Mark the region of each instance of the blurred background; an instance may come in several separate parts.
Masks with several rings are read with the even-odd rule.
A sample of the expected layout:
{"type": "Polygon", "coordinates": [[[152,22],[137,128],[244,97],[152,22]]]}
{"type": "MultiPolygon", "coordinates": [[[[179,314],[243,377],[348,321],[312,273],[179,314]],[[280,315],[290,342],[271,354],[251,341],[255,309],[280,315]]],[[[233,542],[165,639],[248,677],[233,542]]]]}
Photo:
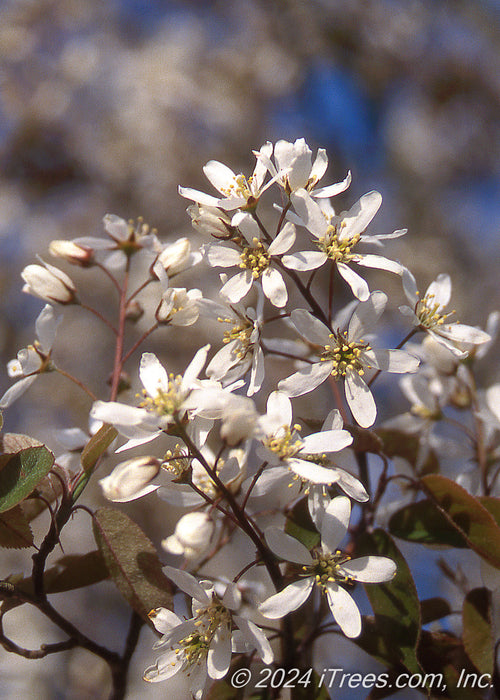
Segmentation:
{"type": "MultiPolygon", "coordinates": [[[[109,211],[127,219],[143,216],[166,242],[192,233],[185,201],[177,195],[177,184],[209,190],[200,168],[212,157],[248,174],[254,165],[251,151],[269,140],[305,138],[311,148],[326,147],[331,162],[324,184],[342,179],[351,168],[354,182],[340,200],[347,209],[365,191],[379,189],[385,201],[370,230],[381,232],[407,227],[409,234],[388,246],[387,255],[410,265],[422,290],[441,272],[450,272],[454,285],[452,303],[461,321],[483,326],[489,312],[500,306],[497,268],[500,260],[500,5],[497,0],[277,0],[206,1],[110,0],[104,3],[85,0],[1,0],[0,5],[0,345],[1,367],[35,337],[33,325],[43,302],[21,293],[20,271],[40,254],[50,262],[45,250],[52,239],[102,234],[102,216],[109,211]]],[[[62,381],[49,401],[41,380],[5,414],[6,428],[48,440],[46,429],[56,421],[60,427],[83,426],[89,403],[74,399],[73,389],[62,381]]],[[[78,310],[71,314],[56,351],[70,369],[86,366],[101,381],[109,370],[93,360],[109,340],[89,332],[88,318],[78,310]]],[[[86,689],[78,679],[70,692],[47,673],[48,664],[17,661],[35,679],[38,665],[46,682],[26,690],[30,697],[100,697],[92,684],[86,689]]],[[[60,659],[68,678],[86,666],[60,659]]],[[[499,381],[498,366],[484,367],[485,379],[499,381]]],[[[3,368],[0,372],[0,396],[11,383],[3,368]]],[[[401,293],[400,287],[384,273],[382,284],[401,293]]],[[[102,290],[97,286],[88,293],[98,299],[102,290]]],[[[76,280],[88,279],[65,267],[76,280]]],[[[175,342],[169,354],[180,352],[175,342]]]]}

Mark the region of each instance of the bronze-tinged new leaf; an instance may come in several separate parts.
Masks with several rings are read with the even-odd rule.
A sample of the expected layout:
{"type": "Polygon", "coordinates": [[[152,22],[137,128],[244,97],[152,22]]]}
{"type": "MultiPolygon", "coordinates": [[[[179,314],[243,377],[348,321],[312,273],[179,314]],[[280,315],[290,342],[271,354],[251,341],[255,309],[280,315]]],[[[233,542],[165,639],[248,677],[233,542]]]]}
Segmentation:
{"type": "Polygon", "coordinates": [[[23,512],[22,507],[18,505],[6,512],[0,514],[0,547],[18,549],[27,548],[33,545],[33,535],[28,521],[23,512]]]}
{"type": "Polygon", "coordinates": [[[416,649],[420,635],[421,626],[419,597],[410,570],[404,558],[390,536],[383,529],[377,529],[372,533],[363,535],[356,544],[355,556],[372,555],[379,555],[391,558],[398,565],[395,577],[387,583],[364,586],[375,616],[372,621],[365,619],[362,634],[355,642],[362,648],[383,663],[398,670],[406,670],[410,673],[419,673],[421,669],[416,654],[416,649]]]}
{"type": "Polygon", "coordinates": [[[402,457],[407,460],[416,473],[418,464],[418,474],[427,474],[439,471],[439,463],[436,455],[433,450],[429,450],[424,463],[419,465],[419,460],[420,440],[418,435],[411,435],[397,430],[383,429],[378,429],[377,434],[384,444],[382,450],[386,456],[391,458],[397,456],[402,457]]]}
{"type": "Polygon", "coordinates": [[[422,478],[422,484],[426,492],[449,521],[464,537],[469,547],[495,567],[500,568],[500,528],[487,508],[483,506],[479,500],[453,481],[440,475],[430,475],[422,478]]]}
{"type": "Polygon", "coordinates": [[[138,614],[151,625],[148,613],[158,607],[172,608],[171,584],[162,572],[162,566],[153,545],[138,525],[123,512],[113,508],[105,507],[95,513],[93,523],[94,536],[99,549],[102,554],[110,575],[123,597],[138,614]]]}
{"type": "Polygon", "coordinates": [[[98,460],[103,454],[117,436],[118,434],[117,430],[112,426],[108,424],[104,424],[90,439],[84,448],[81,455],[81,463],[85,471],[88,472],[94,468],[98,460]]]}
{"type": "Polygon", "coordinates": [[[30,447],[38,447],[43,445],[43,443],[36,439],[24,434],[10,433],[6,433],[0,437],[0,454],[13,454],[30,447]]]}
{"type": "Polygon", "coordinates": [[[418,651],[420,661],[432,692],[431,698],[445,697],[454,700],[481,700],[485,696],[471,684],[464,686],[463,679],[467,674],[472,673],[477,682],[477,674],[466,654],[461,641],[450,633],[444,632],[430,632],[423,629],[419,644],[418,651]]]}
{"type": "Polygon", "coordinates": [[[393,514],[389,521],[389,529],[392,535],[404,540],[427,545],[440,545],[459,548],[467,548],[468,544],[466,539],[430,499],[426,499],[405,506],[393,514]]]}
{"type": "Polygon", "coordinates": [[[0,456],[0,512],[4,512],[12,508],[29,496],[50,470],[54,462],[54,455],[44,445],[22,449],[14,454],[4,454],[0,456]]]}
{"type": "Polygon", "coordinates": [[[493,674],[494,659],[493,648],[493,634],[491,622],[491,592],[485,588],[477,588],[468,592],[465,598],[462,611],[464,648],[473,663],[481,674],[493,674]]]}
{"type": "Polygon", "coordinates": [[[45,571],[44,578],[45,589],[47,593],[55,593],[64,592],[92,585],[100,582],[109,578],[109,573],[103,557],[100,551],[95,550],[84,554],[76,554],[64,556],[55,563],[52,567],[45,571]]]}
{"type": "Polygon", "coordinates": [[[451,614],[452,612],[450,605],[444,598],[437,597],[421,600],[421,617],[422,625],[428,624],[451,614]]]}

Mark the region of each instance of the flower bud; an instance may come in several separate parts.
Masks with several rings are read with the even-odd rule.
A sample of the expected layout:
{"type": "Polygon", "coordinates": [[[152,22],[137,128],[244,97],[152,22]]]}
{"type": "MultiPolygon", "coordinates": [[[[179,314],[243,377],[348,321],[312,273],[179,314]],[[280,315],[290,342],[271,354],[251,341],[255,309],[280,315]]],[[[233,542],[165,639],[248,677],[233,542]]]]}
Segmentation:
{"type": "Polygon", "coordinates": [[[70,304],[77,303],[76,296],[76,288],[70,277],[60,270],[42,261],[43,265],[33,264],[29,265],[23,269],[21,275],[25,283],[22,290],[23,292],[32,294],[47,301],[63,304],[70,304]]]}
{"type": "Polygon", "coordinates": [[[134,323],[138,321],[144,314],[144,309],[141,303],[135,299],[134,299],[127,304],[125,316],[127,321],[134,323]]]}
{"type": "Polygon", "coordinates": [[[173,243],[166,246],[158,256],[158,260],[164,269],[170,277],[184,270],[189,264],[191,256],[191,245],[189,239],[185,238],[181,238],[173,243]]]}
{"type": "Polygon", "coordinates": [[[130,459],[119,464],[115,467],[111,474],[99,481],[105,497],[114,502],[126,502],[143,496],[157,489],[160,486],[151,484],[149,482],[158,475],[162,464],[154,457],[145,456],[143,457],[130,459]]]}
{"type": "Polygon", "coordinates": [[[211,541],[214,530],[214,525],[208,514],[201,512],[188,513],[181,517],[177,523],[174,534],[162,541],[162,547],[173,554],[182,554],[188,559],[195,559],[203,555],[211,545],[211,541]]]}
{"type": "Polygon", "coordinates": [[[94,252],[91,248],[77,244],[72,241],[64,240],[53,240],[49,245],[49,252],[52,256],[63,259],[72,264],[75,264],[84,267],[88,267],[93,264],[94,258],[94,252]]]}
{"type": "Polygon", "coordinates": [[[191,218],[193,228],[201,233],[205,235],[214,236],[218,238],[227,238],[231,236],[235,229],[231,224],[231,220],[227,213],[218,208],[199,204],[192,204],[186,210],[191,218]]]}

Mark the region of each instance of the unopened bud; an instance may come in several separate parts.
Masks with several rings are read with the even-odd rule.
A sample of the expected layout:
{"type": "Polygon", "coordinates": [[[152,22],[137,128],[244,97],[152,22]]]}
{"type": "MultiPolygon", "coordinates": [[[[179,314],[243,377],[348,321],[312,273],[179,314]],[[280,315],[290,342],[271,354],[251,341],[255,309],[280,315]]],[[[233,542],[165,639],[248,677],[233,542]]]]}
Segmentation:
{"type": "Polygon", "coordinates": [[[22,290],[23,292],[32,294],[49,302],[54,302],[67,305],[77,303],[76,288],[70,277],[57,268],[42,261],[43,265],[33,264],[29,265],[23,269],[21,275],[25,283],[22,290]]]}
{"type": "Polygon", "coordinates": [[[191,219],[193,228],[201,233],[205,235],[214,236],[218,238],[226,238],[231,237],[235,229],[231,224],[231,220],[225,211],[214,207],[197,204],[188,206],[187,211],[191,219]]]}
{"type": "Polygon", "coordinates": [[[158,260],[167,273],[169,277],[173,276],[184,270],[189,264],[191,256],[191,244],[188,238],[181,238],[173,243],[166,246],[158,256],[158,260]]]}
{"type": "Polygon", "coordinates": [[[88,267],[92,265],[94,260],[94,252],[91,248],[77,244],[72,241],[64,240],[53,240],[49,245],[49,252],[52,256],[63,259],[72,264],[75,264],[84,267],[88,267]]]}
{"type": "Polygon", "coordinates": [[[211,545],[211,541],[214,530],[214,525],[208,514],[201,512],[188,513],[181,517],[177,523],[174,534],[162,541],[162,547],[171,553],[183,555],[188,559],[195,559],[203,555],[211,545]]]}
{"type": "Polygon", "coordinates": [[[160,486],[149,483],[159,474],[161,466],[160,462],[156,458],[147,456],[128,460],[117,465],[111,473],[111,474],[99,481],[105,497],[114,502],[125,502],[139,498],[157,489],[160,486]]]}
{"type": "Polygon", "coordinates": [[[127,321],[134,323],[138,321],[142,317],[144,313],[144,309],[142,305],[135,299],[128,303],[125,316],[127,321]]]}

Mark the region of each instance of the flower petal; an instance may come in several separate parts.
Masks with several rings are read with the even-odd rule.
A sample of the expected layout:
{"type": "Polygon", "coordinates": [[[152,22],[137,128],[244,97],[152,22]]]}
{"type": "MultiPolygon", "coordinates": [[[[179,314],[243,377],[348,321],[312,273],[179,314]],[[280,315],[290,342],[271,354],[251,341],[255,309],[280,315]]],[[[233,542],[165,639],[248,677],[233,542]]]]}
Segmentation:
{"type": "Polygon", "coordinates": [[[288,294],[286,286],[280,272],[272,267],[268,267],[261,276],[262,287],[265,295],[274,306],[281,308],[285,306],[288,299],[288,294]]]}
{"type": "Polygon", "coordinates": [[[283,380],[278,383],[278,389],[284,392],[290,397],[300,396],[308,393],[312,391],[324,381],[325,381],[331,372],[333,363],[329,361],[314,363],[283,380]]]}
{"type": "Polygon", "coordinates": [[[304,309],[294,309],[291,314],[291,320],[299,333],[310,342],[321,345],[327,345],[330,341],[330,330],[327,326],[317,319],[308,311],[304,309]]]}
{"type": "Polygon", "coordinates": [[[206,605],[209,604],[210,600],[207,594],[196,578],[187,572],[171,566],[164,566],[163,570],[165,574],[175,585],[194,599],[206,605]]]}
{"type": "Polygon", "coordinates": [[[365,583],[379,583],[391,580],[394,576],[397,568],[395,562],[389,558],[378,556],[365,556],[350,561],[342,566],[343,571],[357,581],[365,583]]]}
{"type": "Polygon", "coordinates": [[[349,498],[342,496],[337,496],[331,501],[324,514],[322,522],[321,535],[322,548],[325,553],[333,553],[339,546],[347,531],[351,512],[351,504],[349,498]]]}
{"type": "Polygon", "coordinates": [[[280,255],[288,251],[295,241],[296,233],[294,224],[290,222],[287,222],[280,232],[269,246],[268,251],[269,255],[280,255]]]}
{"type": "Polygon", "coordinates": [[[375,421],[377,413],[376,404],[369,388],[358,373],[350,368],[346,370],[345,385],[345,393],[347,402],[355,420],[361,427],[366,428],[370,427],[375,421]]]}
{"type": "Polygon", "coordinates": [[[157,358],[155,354],[148,352],[142,354],[140,363],[139,374],[142,384],[149,396],[156,397],[159,391],[167,392],[169,387],[168,374],[166,370],[157,358]]]}
{"type": "Polygon", "coordinates": [[[265,617],[272,619],[278,619],[297,609],[306,601],[310,594],[314,585],[314,578],[308,577],[299,580],[289,585],[283,590],[264,601],[258,608],[259,612],[265,617]]]}
{"type": "Polygon", "coordinates": [[[264,632],[255,624],[249,620],[238,615],[233,615],[233,619],[241,632],[244,639],[251,647],[256,649],[257,653],[265,664],[269,664],[273,662],[274,656],[271,646],[264,632]]]}
{"type": "Polygon", "coordinates": [[[283,560],[305,565],[311,564],[312,560],[310,552],[303,544],[293,537],[287,534],[278,527],[270,527],[265,530],[265,538],[268,545],[275,554],[283,560]]]}
{"type": "Polygon", "coordinates": [[[238,273],[228,280],[223,286],[220,291],[220,295],[225,298],[234,303],[240,301],[249,291],[252,285],[253,278],[252,274],[249,270],[245,270],[238,273]]]}
{"type": "Polygon", "coordinates": [[[209,677],[215,679],[223,678],[226,674],[229,668],[232,653],[231,646],[231,634],[227,625],[220,625],[215,632],[208,651],[207,658],[207,669],[209,677]]]}
{"type": "Polygon", "coordinates": [[[354,638],[359,636],[361,632],[361,616],[358,608],[355,602],[349,593],[344,588],[333,582],[329,582],[326,587],[327,600],[331,611],[334,618],[346,636],[350,638],[354,638]]]}
{"type": "Polygon", "coordinates": [[[353,438],[349,432],[345,430],[327,430],[315,433],[303,438],[303,445],[300,452],[311,454],[315,454],[325,452],[336,452],[341,450],[349,445],[353,442],[353,438]]]}
{"type": "Polygon", "coordinates": [[[362,301],[366,301],[369,297],[370,292],[368,285],[364,279],[351,268],[344,263],[338,261],[337,267],[340,274],[350,287],[355,297],[362,301]]]}
{"type": "Polygon", "coordinates": [[[380,291],[373,291],[367,300],[357,305],[352,315],[348,328],[348,335],[350,340],[355,340],[359,338],[364,334],[369,333],[376,325],[387,304],[387,295],[380,291]]]}

